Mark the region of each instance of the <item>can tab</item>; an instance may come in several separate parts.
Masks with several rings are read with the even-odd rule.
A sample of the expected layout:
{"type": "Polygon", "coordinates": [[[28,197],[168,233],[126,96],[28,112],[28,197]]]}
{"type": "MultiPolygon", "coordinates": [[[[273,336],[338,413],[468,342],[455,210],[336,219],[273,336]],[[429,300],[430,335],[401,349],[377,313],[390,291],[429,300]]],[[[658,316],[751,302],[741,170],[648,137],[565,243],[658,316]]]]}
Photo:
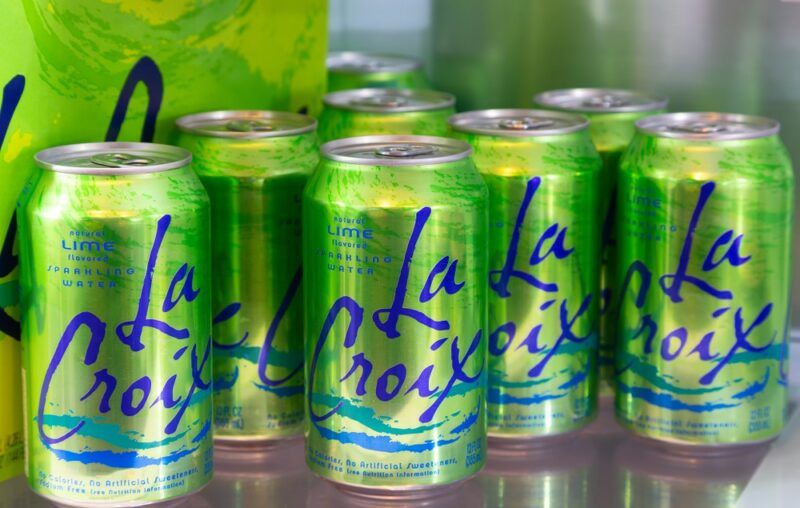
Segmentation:
{"type": "Polygon", "coordinates": [[[723,124],[717,123],[695,122],[695,123],[676,125],[672,125],[668,127],[669,130],[679,132],[685,133],[706,135],[707,134],[713,134],[722,132],[726,132],[729,130],[727,126],[723,124]]]}
{"type": "Polygon", "coordinates": [[[350,103],[354,105],[364,106],[386,108],[397,108],[405,106],[409,103],[408,99],[404,97],[395,95],[380,95],[382,96],[369,97],[361,99],[355,99],[350,103]]]}
{"type": "Polygon", "coordinates": [[[610,109],[624,107],[629,105],[630,102],[621,97],[613,94],[604,94],[589,98],[583,102],[583,107],[610,109]]]}
{"type": "Polygon", "coordinates": [[[405,144],[401,145],[391,145],[380,147],[375,150],[375,154],[380,157],[399,158],[415,157],[418,156],[429,155],[437,151],[434,147],[422,145],[410,145],[405,144]]]}
{"type": "Polygon", "coordinates": [[[227,123],[225,127],[227,130],[237,132],[269,132],[275,130],[275,126],[268,122],[261,120],[236,120],[227,123]]]}
{"type": "Polygon", "coordinates": [[[525,118],[504,119],[499,122],[499,128],[506,130],[511,130],[522,131],[544,129],[553,127],[556,123],[555,121],[548,119],[529,117],[523,117],[525,118]]]}
{"type": "Polygon", "coordinates": [[[111,168],[138,167],[150,165],[156,162],[152,159],[147,157],[139,156],[123,153],[103,153],[94,155],[90,159],[91,162],[98,165],[111,168]]]}

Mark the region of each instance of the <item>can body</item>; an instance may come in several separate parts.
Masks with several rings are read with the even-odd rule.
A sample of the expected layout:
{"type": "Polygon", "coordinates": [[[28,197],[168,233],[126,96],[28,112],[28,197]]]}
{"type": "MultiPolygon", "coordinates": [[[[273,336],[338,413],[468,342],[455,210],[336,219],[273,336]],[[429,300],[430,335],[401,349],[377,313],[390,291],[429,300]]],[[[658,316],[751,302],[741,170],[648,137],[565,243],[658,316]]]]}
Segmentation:
{"type": "MultiPolygon", "coordinates": [[[[721,123],[717,115],[687,114],[657,116],[642,122],[689,118],[692,123],[666,125],[671,135],[684,129],[697,139],[677,139],[640,131],[623,159],[619,182],[619,259],[617,281],[620,297],[616,408],[619,421],[637,434],[658,440],[698,446],[741,445],[773,438],[780,432],[786,417],[787,334],[790,284],[790,247],[794,181],[787,152],[775,133],[753,139],[717,139],[712,135],[721,123]]],[[[743,130],[751,119],[733,122],[743,130]]]]}
{"type": "MultiPolygon", "coordinates": [[[[301,198],[303,187],[318,161],[317,147],[312,120],[308,119],[311,129],[299,134],[281,135],[279,128],[260,138],[220,137],[183,131],[178,143],[193,153],[193,166],[209,195],[211,210],[213,285],[214,399],[215,441],[231,444],[275,440],[302,433],[304,412],[303,395],[303,328],[301,246],[301,198]]],[[[264,113],[267,122],[279,123],[284,114],[264,113]]]]}
{"type": "MultiPolygon", "coordinates": [[[[305,190],[303,206],[305,270],[307,422],[306,437],[307,462],[314,473],[357,491],[406,491],[458,482],[478,472],[485,461],[485,392],[486,246],[486,188],[470,159],[408,166],[353,163],[326,159],[325,151],[333,143],[323,146],[323,159],[305,190]]],[[[467,155],[470,147],[457,141],[415,136],[374,136],[356,140],[378,140],[384,144],[433,140],[454,144],[467,155]]]]}
{"type": "Polygon", "coordinates": [[[613,394],[616,335],[614,316],[617,302],[613,289],[614,273],[617,258],[616,203],[618,193],[617,186],[620,158],[635,134],[635,122],[642,118],[664,112],[664,108],[649,111],[613,113],[583,113],[589,120],[589,132],[595,146],[603,161],[600,183],[601,250],[600,289],[601,293],[599,351],[600,392],[603,396],[613,394]]]}
{"type": "Polygon", "coordinates": [[[447,136],[449,132],[447,121],[455,112],[454,107],[455,99],[450,94],[427,90],[389,89],[360,89],[327,94],[324,98],[324,108],[319,120],[319,138],[323,142],[350,137],[374,135],[408,135],[447,136]]]}
{"type": "Polygon", "coordinates": [[[617,182],[620,158],[635,134],[635,121],[666,111],[667,98],[630,90],[594,88],[577,88],[545,92],[536,96],[533,100],[542,106],[581,114],[589,120],[589,133],[594,144],[603,161],[600,183],[601,250],[599,364],[600,377],[599,388],[600,396],[613,395],[616,336],[614,316],[616,312],[616,296],[613,291],[614,271],[617,263],[616,216],[617,182]]]}
{"type": "MultiPolygon", "coordinates": [[[[64,504],[136,506],[186,495],[206,485],[212,475],[211,401],[210,286],[208,197],[189,165],[161,172],[129,174],[74,174],[42,169],[36,172],[23,193],[18,207],[23,322],[22,333],[26,407],[26,467],[29,484],[35,492],[64,504]]],[[[150,147],[159,145],[105,143],[100,145],[116,152],[131,145],[150,147]]]]}
{"type": "Polygon", "coordinates": [[[420,61],[409,57],[352,52],[331,53],[327,59],[328,73],[328,92],[365,88],[395,88],[424,89],[431,88],[420,61]]]}
{"type": "MultiPolygon", "coordinates": [[[[488,425],[490,437],[529,438],[555,435],[577,430],[589,423],[596,414],[597,394],[597,361],[599,258],[599,179],[601,162],[586,131],[586,121],[574,115],[523,110],[495,110],[487,112],[507,116],[519,111],[519,118],[573,118],[581,130],[566,132],[531,132],[530,136],[503,136],[499,128],[495,134],[459,132],[455,123],[456,135],[474,147],[473,158],[490,191],[489,232],[489,346],[488,425]]],[[[456,119],[483,112],[456,114],[456,119]]]]}

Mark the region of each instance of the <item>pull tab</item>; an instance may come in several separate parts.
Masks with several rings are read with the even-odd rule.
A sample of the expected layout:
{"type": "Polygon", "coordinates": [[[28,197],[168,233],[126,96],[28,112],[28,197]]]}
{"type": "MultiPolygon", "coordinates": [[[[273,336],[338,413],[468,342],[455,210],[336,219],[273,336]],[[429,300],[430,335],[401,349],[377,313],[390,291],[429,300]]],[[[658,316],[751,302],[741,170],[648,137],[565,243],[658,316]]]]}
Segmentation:
{"type": "Polygon", "coordinates": [[[499,128],[507,130],[536,130],[551,127],[556,124],[553,120],[530,117],[525,117],[523,118],[516,118],[504,119],[499,122],[499,128]]]}
{"type": "Polygon", "coordinates": [[[112,168],[137,167],[150,165],[155,163],[155,160],[145,157],[132,155],[124,153],[104,153],[95,155],[90,158],[91,162],[101,166],[112,168]]]}
{"type": "Polygon", "coordinates": [[[629,105],[629,102],[618,96],[611,94],[602,94],[604,95],[595,96],[588,99],[583,102],[583,105],[587,107],[609,109],[623,107],[629,105]]]}
{"type": "Polygon", "coordinates": [[[668,130],[693,134],[704,134],[702,135],[713,134],[727,131],[729,130],[726,125],[718,123],[713,123],[698,122],[694,123],[679,125],[669,125],[668,130]]]}
{"type": "Polygon", "coordinates": [[[400,158],[412,157],[432,154],[436,151],[435,147],[422,145],[404,145],[389,145],[377,148],[375,152],[376,155],[381,157],[400,158]]]}
{"type": "Polygon", "coordinates": [[[363,106],[387,108],[396,108],[406,106],[409,102],[407,98],[401,96],[391,95],[385,95],[381,96],[371,97],[352,100],[351,104],[363,106]]]}
{"type": "Polygon", "coordinates": [[[227,123],[225,127],[227,130],[237,132],[265,132],[274,131],[275,129],[274,125],[262,120],[236,120],[227,123]]]}

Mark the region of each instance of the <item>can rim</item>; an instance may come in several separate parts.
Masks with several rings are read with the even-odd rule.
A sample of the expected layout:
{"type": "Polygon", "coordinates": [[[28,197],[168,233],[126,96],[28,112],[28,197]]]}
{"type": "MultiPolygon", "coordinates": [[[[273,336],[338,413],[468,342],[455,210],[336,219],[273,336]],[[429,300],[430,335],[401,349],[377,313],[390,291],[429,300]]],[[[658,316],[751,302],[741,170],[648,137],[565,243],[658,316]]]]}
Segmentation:
{"type": "Polygon", "coordinates": [[[245,139],[275,138],[292,136],[314,131],[317,126],[317,120],[310,116],[299,113],[265,110],[218,110],[180,116],[175,122],[179,130],[186,133],[207,137],[245,139]],[[237,120],[271,120],[274,119],[292,119],[306,121],[307,125],[291,129],[270,131],[212,131],[197,126],[196,124],[215,121],[219,122],[237,120]]]}
{"type": "Polygon", "coordinates": [[[778,134],[780,130],[780,123],[772,118],[760,116],[735,113],[711,112],[678,112],[655,115],[639,120],[635,123],[637,131],[658,137],[676,139],[707,141],[717,141],[755,139],[767,137],[778,134]],[[726,122],[751,125],[761,129],[747,132],[721,132],[697,133],[674,130],[658,130],[667,126],[669,120],[676,122],[682,122],[704,120],[710,122],[726,122]]]}
{"type": "Polygon", "coordinates": [[[33,158],[40,168],[61,173],[111,176],[116,175],[145,174],[162,172],[188,166],[192,159],[192,153],[182,148],[170,145],[140,142],[92,142],[58,146],[39,151],[33,158]],[[172,155],[174,160],[157,164],[141,166],[107,167],[85,167],[60,164],[66,160],[73,160],[78,156],[89,156],[110,151],[126,151],[144,154],[172,155]]]}
{"type": "Polygon", "coordinates": [[[475,110],[456,114],[447,119],[449,124],[455,131],[503,137],[538,137],[567,134],[587,129],[589,125],[589,120],[578,114],[558,111],[535,109],[513,108],[505,109],[500,108],[496,109],[475,110]],[[484,128],[467,125],[470,120],[502,118],[506,116],[529,116],[545,118],[561,119],[567,121],[574,121],[574,124],[561,127],[526,130],[519,130],[496,128],[484,128]]]}
{"type": "Polygon", "coordinates": [[[420,166],[452,162],[468,158],[472,153],[473,149],[468,143],[450,138],[431,136],[401,135],[370,135],[338,139],[323,144],[320,149],[322,157],[328,160],[358,165],[375,166],[420,166]],[[333,153],[332,151],[346,147],[355,147],[363,145],[374,145],[383,143],[411,143],[444,146],[461,149],[459,152],[441,156],[401,159],[356,157],[333,153]]]}
{"type": "Polygon", "coordinates": [[[546,91],[534,95],[533,102],[542,106],[564,111],[587,113],[605,113],[610,114],[619,113],[652,111],[667,108],[669,101],[668,97],[632,89],[579,87],[577,88],[566,88],[546,91]],[[648,102],[610,108],[595,106],[563,106],[556,100],[560,97],[571,96],[581,96],[590,97],[599,93],[630,95],[646,98],[648,102]]]}
{"type": "Polygon", "coordinates": [[[326,66],[327,70],[346,74],[364,74],[376,72],[383,72],[414,71],[422,68],[422,61],[416,57],[405,55],[386,53],[376,53],[360,51],[336,51],[334,52],[329,52],[326,58],[326,66]],[[364,58],[379,59],[385,58],[388,59],[398,60],[397,64],[392,67],[378,70],[365,70],[354,67],[342,66],[337,66],[333,60],[339,59],[343,60],[348,58],[355,59],[364,58]]]}
{"type": "Polygon", "coordinates": [[[446,109],[454,106],[456,101],[455,96],[450,93],[432,90],[401,88],[358,88],[327,93],[323,97],[323,102],[325,106],[348,111],[381,113],[388,114],[446,109]],[[394,107],[390,108],[352,103],[355,100],[382,96],[396,96],[406,98],[417,98],[430,101],[428,103],[394,107]]]}

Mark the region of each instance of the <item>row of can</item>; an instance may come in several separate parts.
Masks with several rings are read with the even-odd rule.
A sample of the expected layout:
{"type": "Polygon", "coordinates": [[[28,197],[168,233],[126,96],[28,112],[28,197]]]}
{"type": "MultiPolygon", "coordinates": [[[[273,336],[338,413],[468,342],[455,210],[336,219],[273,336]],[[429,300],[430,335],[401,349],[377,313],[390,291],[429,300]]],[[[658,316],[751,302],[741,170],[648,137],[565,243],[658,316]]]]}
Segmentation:
{"type": "Polygon", "coordinates": [[[38,493],[65,503],[139,504],[189,494],[207,482],[213,469],[211,432],[220,446],[246,450],[305,432],[307,465],[315,472],[362,496],[414,495],[467,478],[482,469],[488,438],[499,448],[525,447],[582,429],[597,414],[597,375],[613,383],[618,421],[642,437],[700,448],[743,445],[775,437],[784,423],[786,407],[786,355],[793,175],[774,120],[712,113],[661,114],[665,100],[625,91],[580,89],[538,96],[551,110],[485,110],[420,121],[414,101],[433,92],[391,90],[344,92],[328,96],[321,129],[332,122],[333,100],[351,93],[346,111],[368,107],[370,122],[317,149],[314,120],[301,115],[271,112],[217,112],[180,118],[180,148],[145,144],[89,144],[49,149],[36,156],[41,167],[20,197],[19,220],[29,483],[38,493]],[[637,121],[638,133],[619,164],[637,121]]]}

